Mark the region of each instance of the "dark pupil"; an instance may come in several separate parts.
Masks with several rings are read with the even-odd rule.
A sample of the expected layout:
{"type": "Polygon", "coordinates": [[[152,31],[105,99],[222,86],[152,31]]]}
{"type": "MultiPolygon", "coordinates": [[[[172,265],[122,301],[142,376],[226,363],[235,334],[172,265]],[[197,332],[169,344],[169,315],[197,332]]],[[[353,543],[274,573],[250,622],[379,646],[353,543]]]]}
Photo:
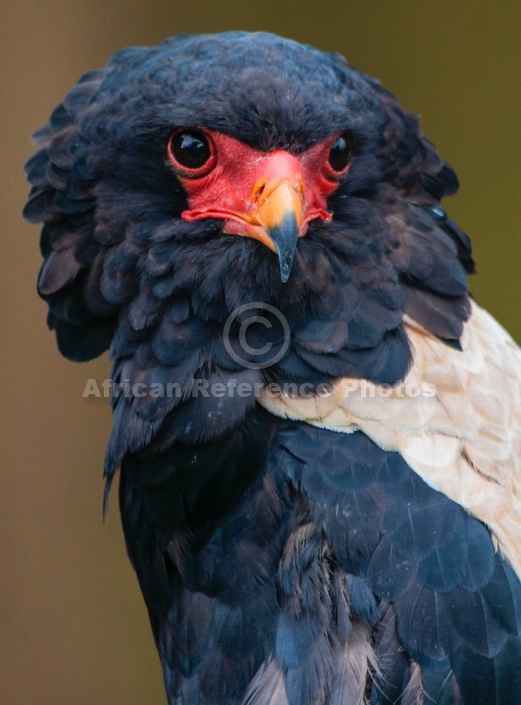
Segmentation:
{"type": "Polygon", "coordinates": [[[194,131],[185,131],[175,134],[172,141],[173,154],[180,165],[192,169],[197,169],[203,166],[208,160],[210,156],[210,149],[207,141],[202,134],[194,131]]]}
{"type": "Polygon", "coordinates": [[[351,152],[348,142],[344,136],[340,136],[333,144],[330,151],[328,159],[330,165],[333,170],[337,172],[343,171],[347,166],[350,160],[351,152]]]}

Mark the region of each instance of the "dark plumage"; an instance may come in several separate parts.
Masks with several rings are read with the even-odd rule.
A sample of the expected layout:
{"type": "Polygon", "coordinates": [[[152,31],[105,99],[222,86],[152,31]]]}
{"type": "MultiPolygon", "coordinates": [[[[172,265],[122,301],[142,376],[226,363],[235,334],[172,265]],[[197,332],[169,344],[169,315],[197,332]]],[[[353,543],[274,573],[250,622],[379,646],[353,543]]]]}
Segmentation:
{"type": "MultiPolygon", "coordinates": [[[[258,392],[269,384],[306,385],[310,393],[346,377],[395,387],[418,362],[404,323],[411,320],[457,355],[473,310],[466,281],[473,268],[469,240],[440,206],[440,199],[457,191],[457,176],[390,93],[339,57],[266,34],[233,33],[169,39],[154,48],[129,48],[115,54],[104,69],[85,74],[35,136],[42,148],[25,165],[32,188],[24,216],[43,225],[41,244],[44,261],[38,282],[61,353],[73,360],[88,360],[109,349],[114,362],[113,381],[128,384],[133,393],[113,397],[114,423],[105,465],[108,486],[120,466],[120,506],[129,555],[139,578],[163,666],[169,704],[332,705],[437,703],[443,705],[514,705],[521,701],[521,587],[517,573],[495,545],[485,521],[424,480],[392,445],[353,426],[346,428],[299,413],[294,421],[270,414],[258,392]],[[275,254],[253,235],[230,234],[220,216],[187,218],[198,176],[184,181],[168,153],[169,137],[182,127],[225,136],[241,143],[241,155],[283,153],[300,159],[340,133],[349,143],[349,170],[337,177],[327,194],[327,206],[301,229],[288,281],[283,282],[275,254]],[[290,346],[274,364],[267,364],[286,341],[284,325],[265,305],[275,306],[291,329],[290,346]],[[193,393],[198,381],[220,386],[221,394],[193,393]],[[245,348],[240,324],[256,313],[269,319],[249,324],[245,348]],[[176,394],[149,393],[153,384],[158,390],[174,384],[176,394]],[[253,306],[226,325],[238,306],[253,306]]],[[[267,228],[273,239],[290,236],[267,228]]]]}

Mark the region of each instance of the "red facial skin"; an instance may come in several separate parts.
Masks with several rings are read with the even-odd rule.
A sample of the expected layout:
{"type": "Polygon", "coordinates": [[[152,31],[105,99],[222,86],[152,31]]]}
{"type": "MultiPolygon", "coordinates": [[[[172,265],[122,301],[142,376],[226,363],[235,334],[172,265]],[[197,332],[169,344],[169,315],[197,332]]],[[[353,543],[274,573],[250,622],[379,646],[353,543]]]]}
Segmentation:
{"type": "Polygon", "coordinates": [[[348,173],[349,165],[341,172],[334,171],[327,160],[333,144],[339,135],[334,135],[316,144],[298,156],[282,150],[264,153],[222,133],[198,128],[185,128],[194,129],[204,134],[210,146],[211,155],[205,165],[197,169],[188,169],[178,163],[169,145],[168,155],[171,163],[186,192],[189,206],[182,214],[182,218],[188,222],[203,218],[215,218],[224,220],[223,233],[246,236],[259,240],[275,252],[275,247],[269,232],[291,212],[297,222],[299,238],[305,235],[310,221],[317,219],[330,222],[333,215],[326,210],[327,199],[336,189],[340,179],[348,173]]]}

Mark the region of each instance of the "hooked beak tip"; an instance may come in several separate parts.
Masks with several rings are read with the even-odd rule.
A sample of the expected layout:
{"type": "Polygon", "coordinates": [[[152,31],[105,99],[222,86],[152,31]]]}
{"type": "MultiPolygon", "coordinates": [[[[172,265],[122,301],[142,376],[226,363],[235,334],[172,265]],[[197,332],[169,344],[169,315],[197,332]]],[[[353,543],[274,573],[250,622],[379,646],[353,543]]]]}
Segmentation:
{"type": "Polygon", "coordinates": [[[280,273],[281,279],[284,284],[288,281],[293,263],[300,230],[300,226],[293,211],[288,211],[281,220],[267,231],[270,238],[274,245],[279,259],[280,273]]]}

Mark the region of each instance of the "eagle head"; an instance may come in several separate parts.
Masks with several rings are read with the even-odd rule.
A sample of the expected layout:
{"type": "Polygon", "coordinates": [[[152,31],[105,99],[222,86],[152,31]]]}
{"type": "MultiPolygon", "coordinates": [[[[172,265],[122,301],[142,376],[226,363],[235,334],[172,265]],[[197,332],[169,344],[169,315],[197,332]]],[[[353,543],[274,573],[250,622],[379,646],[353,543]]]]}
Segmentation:
{"type": "MultiPolygon", "coordinates": [[[[37,287],[50,308],[48,322],[64,355],[75,360],[91,359],[109,348],[116,363],[114,375],[140,382],[179,381],[185,396],[195,374],[242,372],[229,347],[258,351],[280,345],[285,333],[277,316],[263,322],[251,317],[259,305],[277,307],[292,334],[290,344],[274,365],[254,373],[261,382],[280,380],[319,383],[345,374],[391,384],[404,377],[411,363],[411,350],[401,324],[406,313],[443,340],[457,344],[469,312],[467,273],[473,270],[469,241],[442,209],[439,199],[457,191],[457,177],[419,130],[418,118],[403,110],[391,94],[340,57],[265,33],[232,33],[171,38],[153,48],[129,48],[114,54],[105,68],[85,74],[34,137],[41,148],[25,165],[32,189],[24,214],[30,221],[43,221],[41,244],[44,260],[37,287]],[[240,325],[249,316],[248,346],[240,337],[240,325]]],[[[139,415],[141,446],[152,438],[177,402],[151,398],[135,400],[130,413],[139,415]]]]}

